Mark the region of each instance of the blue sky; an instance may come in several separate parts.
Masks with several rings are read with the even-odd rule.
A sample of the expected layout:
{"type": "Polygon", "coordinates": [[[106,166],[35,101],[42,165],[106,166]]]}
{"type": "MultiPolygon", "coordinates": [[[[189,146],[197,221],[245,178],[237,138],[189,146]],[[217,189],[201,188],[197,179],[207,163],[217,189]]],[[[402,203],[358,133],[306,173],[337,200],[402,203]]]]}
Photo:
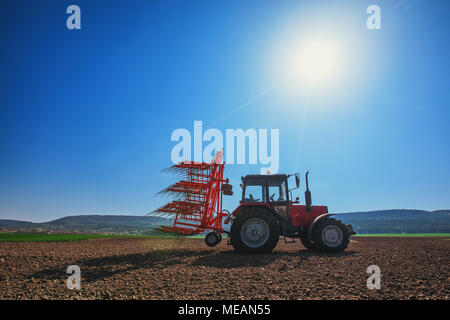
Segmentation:
{"type": "MultiPolygon", "coordinates": [[[[450,209],[450,129],[449,56],[450,4],[446,1],[199,1],[5,1],[0,3],[0,70],[0,218],[43,221],[74,214],[121,214],[144,215],[166,201],[153,195],[177,179],[173,176],[161,174],[160,170],[171,165],[170,153],[175,143],[170,141],[171,132],[179,127],[193,131],[194,120],[199,120],[220,130],[257,128],[280,130],[280,172],[309,172],[313,203],[328,205],[330,213],[395,208],[450,209]],[[309,95],[304,83],[282,81],[282,65],[287,66],[283,55],[307,38],[331,39],[339,45],[339,69],[332,79],[313,85],[309,95]],[[67,30],[66,9],[72,3],[81,7],[81,30],[67,30]],[[380,5],[382,29],[368,31],[366,8],[372,4],[380,5]],[[253,101],[227,117],[222,117],[249,101],[253,101]],[[303,129],[303,140],[299,144],[299,135],[303,129]]],[[[260,165],[227,165],[224,173],[234,185],[235,195],[225,200],[225,208],[231,210],[238,204],[240,176],[259,172],[260,165]]]]}

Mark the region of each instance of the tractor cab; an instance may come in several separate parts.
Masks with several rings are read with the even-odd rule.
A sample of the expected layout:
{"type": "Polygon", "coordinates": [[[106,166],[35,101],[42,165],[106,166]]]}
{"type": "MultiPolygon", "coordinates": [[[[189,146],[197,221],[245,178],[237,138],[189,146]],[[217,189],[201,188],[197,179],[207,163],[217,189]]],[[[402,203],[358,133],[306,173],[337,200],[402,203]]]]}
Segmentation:
{"type": "Polygon", "coordinates": [[[292,201],[292,190],[299,188],[300,179],[298,174],[291,175],[281,174],[275,174],[271,175],[248,175],[241,178],[242,182],[242,198],[240,203],[245,205],[256,204],[265,204],[277,211],[285,223],[290,223],[290,214],[289,216],[290,206],[294,203],[299,203],[298,196],[295,201],[292,201]],[[290,189],[288,183],[288,181],[291,176],[295,177],[295,187],[290,189]]]}
{"type": "Polygon", "coordinates": [[[241,203],[257,203],[280,202],[286,202],[289,200],[287,194],[288,191],[287,186],[287,175],[283,174],[278,174],[274,175],[248,175],[242,178],[242,198],[241,203]]]}

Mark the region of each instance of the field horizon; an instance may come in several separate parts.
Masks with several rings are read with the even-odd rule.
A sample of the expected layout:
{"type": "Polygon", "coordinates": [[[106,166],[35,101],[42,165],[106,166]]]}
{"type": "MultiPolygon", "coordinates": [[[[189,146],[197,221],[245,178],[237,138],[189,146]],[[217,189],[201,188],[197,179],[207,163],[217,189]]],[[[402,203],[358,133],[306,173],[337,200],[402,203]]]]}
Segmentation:
{"type": "MultiPolygon", "coordinates": [[[[159,239],[194,239],[203,238],[203,235],[184,236],[171,234],[147,235],[115,235],[83,234],[57,233],[23,233],[13,232],[11,233],[0,233],[0,242],[68,242],[98,239],[125,238],[159,239]]],[[[368,237],[380,237],[378,238],[387,237],[403,238],[424,237],[422,238],[431,237],[435,237],[450,238],[450,233],[421,233],[399,234],[359,234],[352,235],[359,238],[368,237]]],[[[224,239],[226,239],[227,235],[224,235],[224,239]]]]}
{"type": "MultiPolygon", "coordinates": [[[[60,218],[46,222],[38,223],[9,219],[0,219],[0,232],[11,231],[30,232],[34,231],[38,233],[47,232],[107,234],[128,235],[151,235],[160,234],[155,230],[162,225],[171,225],[174,221],[167,217],[145,215],[141,216],[125,215],[74,215],[60,218]]],[[[431,211],[407,209],[392,209],[388,210],[381,210],[360,212],[340,213],[335,214],[336,218],[347,224],[351,224],[357,234],[380,234],[429,233],[450,233],[450,210],[439,210],[431,211]]],[[[225,225],[226,230],[229,227],[225,225]]]]}

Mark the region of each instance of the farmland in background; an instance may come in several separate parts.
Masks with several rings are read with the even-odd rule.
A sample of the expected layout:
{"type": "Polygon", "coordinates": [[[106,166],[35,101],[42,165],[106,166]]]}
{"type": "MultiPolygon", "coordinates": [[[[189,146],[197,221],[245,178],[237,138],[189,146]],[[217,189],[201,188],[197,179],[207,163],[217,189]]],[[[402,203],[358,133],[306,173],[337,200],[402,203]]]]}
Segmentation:
{"type": "MultiPolygon", "coordinates": [[[[104,235],[132,235],[155,236],[168,236],[155,229],[162,225],[172,225],[172,220],[167,218],[148,216],[108,215],[80,215],[78,216],[70,216],[47,222],[40,223],[12,220],[0,220],[0,232],[45,233],[58,233],[93,234],[104,235]]],[[[417,210],[402,210],[388,210],[346,213],[337,213],[336,218],[352,225],[358,234],[406,234],[429,233],[450,233],[450,210],[429,211],[417,210]]]]}

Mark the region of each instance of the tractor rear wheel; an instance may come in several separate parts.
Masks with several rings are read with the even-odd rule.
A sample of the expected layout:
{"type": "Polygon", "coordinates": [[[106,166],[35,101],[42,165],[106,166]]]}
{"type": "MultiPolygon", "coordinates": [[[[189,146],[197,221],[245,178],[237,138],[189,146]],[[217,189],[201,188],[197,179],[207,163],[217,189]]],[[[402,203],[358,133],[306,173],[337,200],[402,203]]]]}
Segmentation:
{"type": "Polygon", "coordinates": [[[313,240],[315,245],[320,251],[333,252],[337,252],[342,251],[346,249],[349,243],[350,234],[344,224],[340,221],[336,219],[332,218],[325,218],[317,222],[318,223],[314,226],[313,235],[313,240]]]}
{"type": "Polygon", "coordinates": [[[252,208],[240,213],[233,223],[230,232],[232,245],[237,252],[250,253],[270,253],[276,245],[279,239],[280,231],[280,227],[275,217],[268,210],[261,208],[252,208]]]}

